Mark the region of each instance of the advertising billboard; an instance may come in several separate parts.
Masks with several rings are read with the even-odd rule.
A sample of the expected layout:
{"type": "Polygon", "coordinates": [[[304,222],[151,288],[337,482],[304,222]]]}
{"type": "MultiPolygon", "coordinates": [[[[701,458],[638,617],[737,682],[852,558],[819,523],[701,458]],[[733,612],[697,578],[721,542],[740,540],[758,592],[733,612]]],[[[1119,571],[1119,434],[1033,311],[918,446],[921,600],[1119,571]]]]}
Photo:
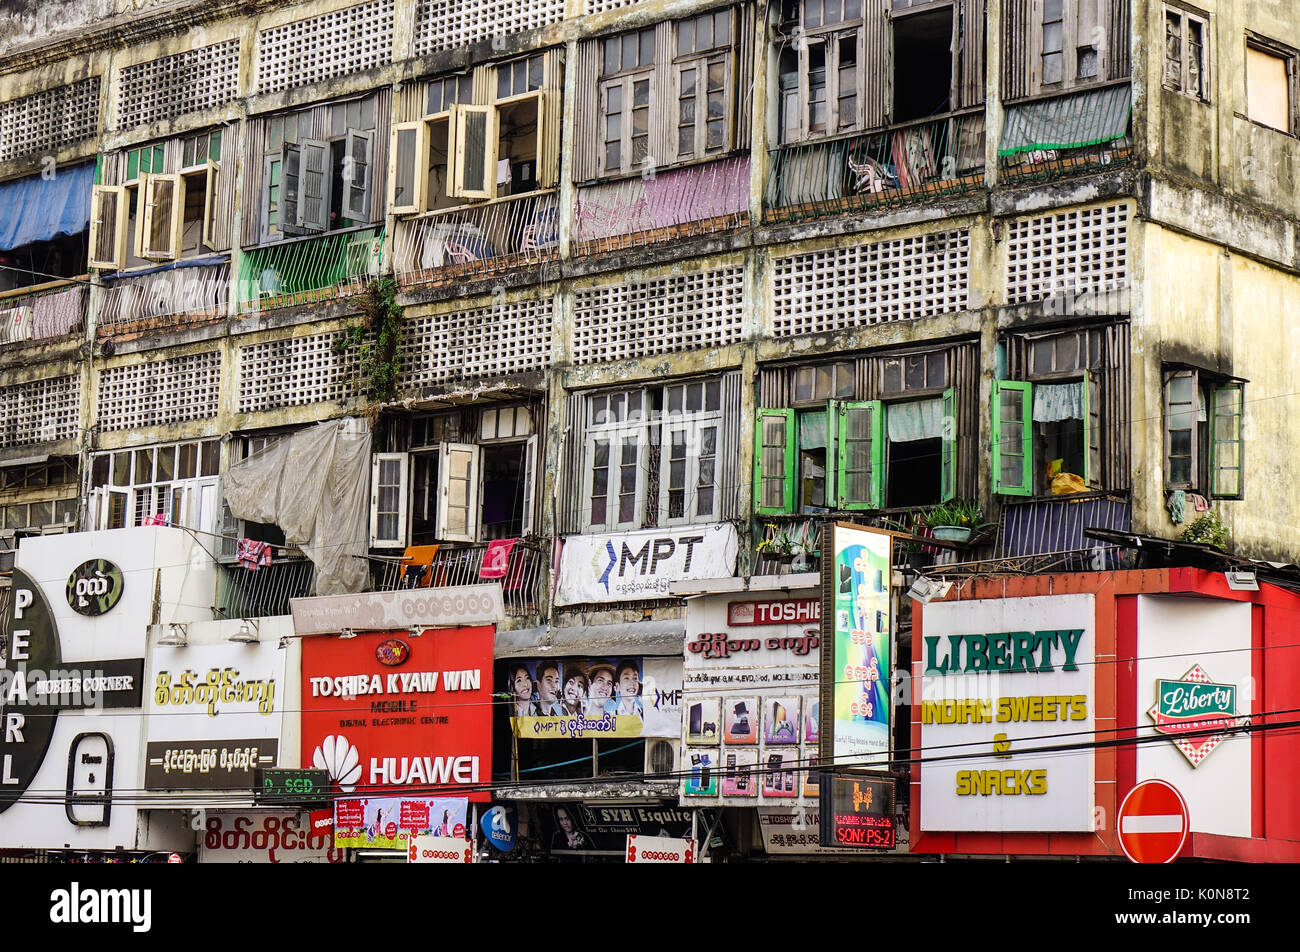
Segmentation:
{"type": "Polygon", "coordinates": [[[829,649],[822,652],[822,759],[836,767],[887,765],[891,748],[891,680],[893,671],[894,627],[891,593],[891,533],[836,522],[824,528],[822,642],[829,649]]]}
{"type": "Polygon", "coordinates": [[[491,781],[492,667],[493,629],[489,627],[426,630],[420,637],[388,633],[359,634],[354,637],[316,636],[302,639],[302,765],[327,770],[342,792],[381,796],[411,786],[487,801],[489,792],[475,788],[491,781]]]}
{"type": "Polygon", "coordinates": [[[681,725],[682,664],[680,660],[631,657],[518,659],[498,665],[498,692],[509,696],[512,726],[517,737],[535,740],[598,737],[678,737],[681,725]]]}
{"type": "Polygon", "coordinates": [[[560,562],[560,574],[554,602],[559,606],[663,598],[668,597],[671,584],[681,581],[731,577],[734,571],[738,545],[737,529],[728,522],[707,525],[665,528],[616,533],[574,535],[565,537],[560,562]]]}

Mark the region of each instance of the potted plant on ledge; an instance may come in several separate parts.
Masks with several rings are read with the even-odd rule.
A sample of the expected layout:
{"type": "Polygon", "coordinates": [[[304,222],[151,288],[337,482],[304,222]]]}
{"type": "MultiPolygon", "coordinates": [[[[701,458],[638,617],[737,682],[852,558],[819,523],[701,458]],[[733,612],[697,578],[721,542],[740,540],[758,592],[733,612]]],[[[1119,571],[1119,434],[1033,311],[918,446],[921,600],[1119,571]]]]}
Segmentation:
{"type": "Polygon", "coordinates": [[[774,524],[766,524],[767,536],[756,545],[755,552],[767,560],[775,562],[782,566],[782,573],[786,572],[791,564],[801,560],[806,563],[809,552],[801,532],[781,528],[774,524]]]}
{"type": "Polygon", "coordinates": [[[925,524],[932,531],[935,538],[944,541],[959,543],[969,542],[973,534],[989,525],[982,522],[982,509],[972,500],[957,498],[939,505],[925,513],[925,524]]]}

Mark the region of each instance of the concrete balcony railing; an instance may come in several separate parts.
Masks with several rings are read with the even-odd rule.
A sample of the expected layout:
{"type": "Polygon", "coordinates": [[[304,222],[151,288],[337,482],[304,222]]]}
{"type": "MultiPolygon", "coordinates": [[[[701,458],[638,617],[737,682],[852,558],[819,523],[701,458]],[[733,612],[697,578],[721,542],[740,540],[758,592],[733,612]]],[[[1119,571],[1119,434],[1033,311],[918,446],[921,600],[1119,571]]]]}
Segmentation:
{"type": "Polygon", "coordinates": [[[429,553],[430,546],[409,548],[405,557],[369,557],[375,591],[393,591],[409,588],[438,588],[501,583],[506,614],[513,616],[525,616],[537,613],[546,579],[546,553],[541,546],[520,540],[511,548],[505,575],[483,574],[483,563],[490,543],[466,545],[455,543],[437,545],[435,553],[429,553]]]}

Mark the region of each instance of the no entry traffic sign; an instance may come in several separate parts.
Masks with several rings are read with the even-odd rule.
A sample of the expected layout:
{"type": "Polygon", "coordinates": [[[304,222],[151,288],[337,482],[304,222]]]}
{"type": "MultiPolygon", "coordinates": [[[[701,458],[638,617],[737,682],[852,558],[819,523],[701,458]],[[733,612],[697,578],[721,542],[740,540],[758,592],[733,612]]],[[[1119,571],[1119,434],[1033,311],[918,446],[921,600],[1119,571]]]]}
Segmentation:
{"type": "Polygon", "coordinates": [[[1119,811],[1118,826],[1120,844],[1126,856],[1135,863],[1169,863],[1179,855],[1190,828],[1188,808],[1185,801],[1177,789],[1165,781],[1153,779],[1138,783],[1124,799],[1119,811]]]}

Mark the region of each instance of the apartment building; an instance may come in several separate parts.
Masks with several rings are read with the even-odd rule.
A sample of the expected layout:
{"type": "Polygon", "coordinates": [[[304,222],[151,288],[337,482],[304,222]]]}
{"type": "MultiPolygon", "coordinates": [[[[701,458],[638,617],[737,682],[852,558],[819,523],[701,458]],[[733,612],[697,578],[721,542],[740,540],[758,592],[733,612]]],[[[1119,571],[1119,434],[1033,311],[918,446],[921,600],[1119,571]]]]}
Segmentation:
{"type": "MultiPolygon", "coordinates": [[[[1131,552],[1084,530],[1172,538],[1209,510],[1221,517],[1236,556],[1291,564],[1300,560],[1292,374],[1300,312],[1298,15],[1279,0],[1138,3],[1131,0],[449,0],[103,2],[54,22],[16,15],[0,33],[0,548],[11,554],[24,536],[167,522],[208,538],[222,566],[213,605],[219,618],[286,614],[293,596],[500,582],[506,613],[495,647],[502,669],[552,656],[642,660],[683,657],[683,584],[796,575],[811,586],[827,518],[913,529],[916,511],[970,499],[990,526],[938,562],[1017,572],[1107,570],[1132,565],[1131,552]],[[286,489],[323,486],[342,453],[312,436],[322,423],[371,438],[364,506],[339,495],[305,524],[298,513],[249,503],[246,461],[277,459],[286,489]],[[273,564],[253,574],[239,560],[241,539],[272,545],[273,564]],[[346,559],[314,559],[326,534],[346,559]]],[[[497,771],[524,780],[602,777],[571,797],[675,798],[679,760],[678,734],[657,754],[655,738],[525,738],[497,719],[497,771]]]]}

